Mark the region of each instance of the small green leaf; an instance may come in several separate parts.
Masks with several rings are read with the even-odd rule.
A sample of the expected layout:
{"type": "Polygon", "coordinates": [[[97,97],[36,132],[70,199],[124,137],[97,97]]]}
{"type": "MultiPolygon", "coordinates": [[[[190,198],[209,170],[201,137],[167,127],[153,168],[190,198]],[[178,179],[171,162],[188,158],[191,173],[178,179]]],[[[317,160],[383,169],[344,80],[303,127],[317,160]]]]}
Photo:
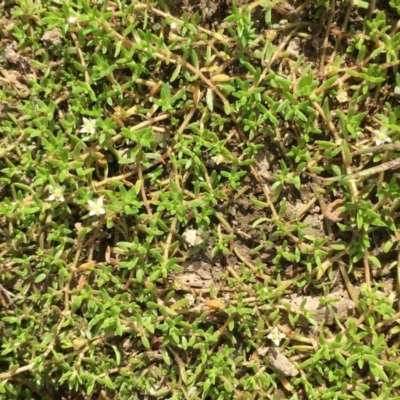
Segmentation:
{"type": "Polygon", "coordinates": [[[35,283],[39,283],[43,281],[46,278],[47,274],[43,273],[39,275],[35,278],[35,283]]]}
{"type": "Polygon", "coordinates": [[[166,349],[164,348],[162,348],[161,351],[164,362],[169,366],[171,365],[171,361],[168,353],[166,349]]]}
{"type": "Polygon", "coordinates": [[[211,112],[212,110],[213,112],[213,91],[211,89],[207,89],[206,98],[206,102],[207,106],[211,112]]]}
{"type": "Polygon", "coordinates": [[[104,378],[104,383],[106,387],[110,389],[114,389],[115,387],[113,383],[108,375],[107,374],[104,378]]]}
{"type": "Polygon", "coordinates": [[[231,384],[228,379],[225,378],[224,381],[224,389],[225,389],[227,393],[231,393],[233,392],[233,388],[231,384]]]}
{"type": "Polygon", "coordinates": [[[262,217],[264,218],[260,218],[253,222],[252,227],[253,228],[254,228],[261,224],[265,222],[270,222],[270,219],[268,218],[262,217]]]}
{"type": "Polygon", "coordinates": [[[148,349],[150,348],[150,344],[148,338],[147,339],[146,334],[145,336],[144,334],[140,336],[143,346],[148,349]]]}
{"type": "Polygon", "coordinates": [[[381,268],[382,268],[381,264],[378,258],[372,255],[369,255],[368,258],[373,264],[376,267],[380,269],[381,268]]]}

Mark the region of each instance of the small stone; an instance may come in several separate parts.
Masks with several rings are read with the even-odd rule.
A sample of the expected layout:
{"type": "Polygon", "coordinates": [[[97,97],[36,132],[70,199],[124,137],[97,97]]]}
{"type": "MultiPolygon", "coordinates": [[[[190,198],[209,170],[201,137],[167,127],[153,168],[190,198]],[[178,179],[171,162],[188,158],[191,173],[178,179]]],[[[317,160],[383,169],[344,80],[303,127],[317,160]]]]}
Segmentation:
{"type": "Polygon", "coordinates": [[[19,62],[20,56],[15,50],[14,50],[12,45],[7,45],[4,52],[4,57],[6,61],[12,63],[12,64],[16,64],[19,62]]]}
{"type": "Polygon", "coordinates": [[[300,40],[298,37],[294,37],[289,43],[287,50],[292,57],[294,58],[298,58],[300,51],[300,40]]]}
{"type": "Polygon", "coordinates": [[[270,348],[268,356],[271,367],[280,373],[285,376],[292,377],[296,376],[299,372],[294,365],[290,361],[287,357],[282,354],[275,348],[270,348]]]}
{"type": "Polygon", "coordinates": [[[48,44],[56,45],[60,45],[62,43],[61,36],[61,32],[59,29],[55,28],[46,32],[45,32],[41,39],[44,42],[48,44]]]}

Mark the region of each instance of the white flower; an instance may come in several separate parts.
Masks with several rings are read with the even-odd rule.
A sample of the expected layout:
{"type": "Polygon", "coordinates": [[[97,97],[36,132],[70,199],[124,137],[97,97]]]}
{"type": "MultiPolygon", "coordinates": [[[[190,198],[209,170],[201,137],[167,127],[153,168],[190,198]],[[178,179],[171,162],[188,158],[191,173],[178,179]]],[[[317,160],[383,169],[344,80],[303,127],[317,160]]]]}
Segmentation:
{"type": "Polygon", "coordinates": [[[64,202],[65,198],[64,197],[65,186],[61,186],[61,187],[57,185],[58,186],[50,186],[49,190],[50,192],[50,196],[46,199],[49,201],[55,201],[64,202]]]}
{"type": "Polygon", "coordinates": [[[90,200],[88,201],[90,212],[89,211],[89,216],[97,215],[98,216],[104,214],[105,214],[105,210],[103,206],[103,197],[101,197],[94,201],[90,200]]]}
{"type": "Polygon", "coordinates": [[[77,23],[77,19],[75,17],[71,16],[69,17],[68,17],[67,21],[69,25],[75,25],[77,23]]]}
{"type": "Polygon", "coordinates": [[[197,388],[196,386],[192,386],[187,392],[190,400],[191,399],[194,398],[195,394],[196,394],[197,388]]]}
{"type": "Polygon", "coordinates": [[[92,119],[88,119],[84,117],[83,118],[83,125],[80,131],[82,133],[87,133],[91,135],[92,135],[95,133],[96,129],[96,120],[92,119]]]}
{"type": "Polygon", "coordinates": [[[282,340],[287,337],[286,336],[286,335],[278,330],[278,328],[274,327],[271,332],[267,336],[267,338],[271,340],[276,346],[279,346],[281,340],[282,340]]]}
{"type": "Polygon", "coordinates": [[[388,297],[390,305],[394,305],[393,304],[396,299],[397,295],[395,291],[394,291],[390,292],[390,293],[388,297]]]}
{"type": "Polygon", "coordinates": [[[182,236],[187,241],[189,245],[195,247],[201,245],[204,241],[203,237],[204,233],[202,229],[200,228],[198,229],[186,229],[182,236]]]}
{"type": "Polygon", "coordinates": [[[213,156],[211,158],[217,165],[222,164],[226,164],[230,162],[228,159],[221,154],[217,154],[219,155],[213,156]]]}
{"type": "Polygon", "coordinates": [[[377,146],[379,146],[387,142],[387,143],[391,143],[392,141],[391,139],[388,135],[388,130],[386,129],[382,129],[380,130],[373,130],[373,134],[375,135],[375,142],[377,146]]]}
{"type": "Polygon", "coordinates": [[[336,99],[341,103],[347,102],[351,99],[348,96],[348,95],[347,91],[343,89],[339,89],[336,95],[336,99]]]}

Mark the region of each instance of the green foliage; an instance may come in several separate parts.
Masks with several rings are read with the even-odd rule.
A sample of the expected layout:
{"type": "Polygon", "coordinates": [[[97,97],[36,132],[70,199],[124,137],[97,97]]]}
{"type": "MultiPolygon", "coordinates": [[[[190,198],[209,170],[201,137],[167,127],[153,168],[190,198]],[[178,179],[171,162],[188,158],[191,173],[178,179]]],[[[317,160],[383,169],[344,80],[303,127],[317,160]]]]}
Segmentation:
{"type": "MultiPolygon", "coordinates": [[[[400,82],[399,65],[400,36],[387,9],[377,10],[366,1],[345,2],[330,15],[331,1],[320,0],[295,7],[280,0],[218,6],[215,18],[200,7],[180,16],[164,2],[34,1],[24,0],[1,3],[0,100],[0,301],[0,399],[110,398],[217,399],[295,398],[324,399],[400,398],[397,287],[378,280],[386,272],[398,275],[398,177],[393,173],[399,154],[400,82]],[[339,286],[351,294],[355,314],[339,316],[343,295],[328,296],[339,286]],[[274,366],[268,347],[279,351],[298,373],[291,376],[274,366]],[[304,299],[299,307],[292,307],[293,297],[312,293],[319,298],[319,309],[310,311],[304,299]],[[274,330],[285,339],[276,344],[270,337],[274,330]],[[209,277],[197,263],[210,265],[209,277]],[[319,316],[320,308],[334,317],[319,316]],[[314,33],[314,24],[327,27],[314,33]]],[[[392,0],[387,7],[399,13],[400,2],[392,0]]]]}

